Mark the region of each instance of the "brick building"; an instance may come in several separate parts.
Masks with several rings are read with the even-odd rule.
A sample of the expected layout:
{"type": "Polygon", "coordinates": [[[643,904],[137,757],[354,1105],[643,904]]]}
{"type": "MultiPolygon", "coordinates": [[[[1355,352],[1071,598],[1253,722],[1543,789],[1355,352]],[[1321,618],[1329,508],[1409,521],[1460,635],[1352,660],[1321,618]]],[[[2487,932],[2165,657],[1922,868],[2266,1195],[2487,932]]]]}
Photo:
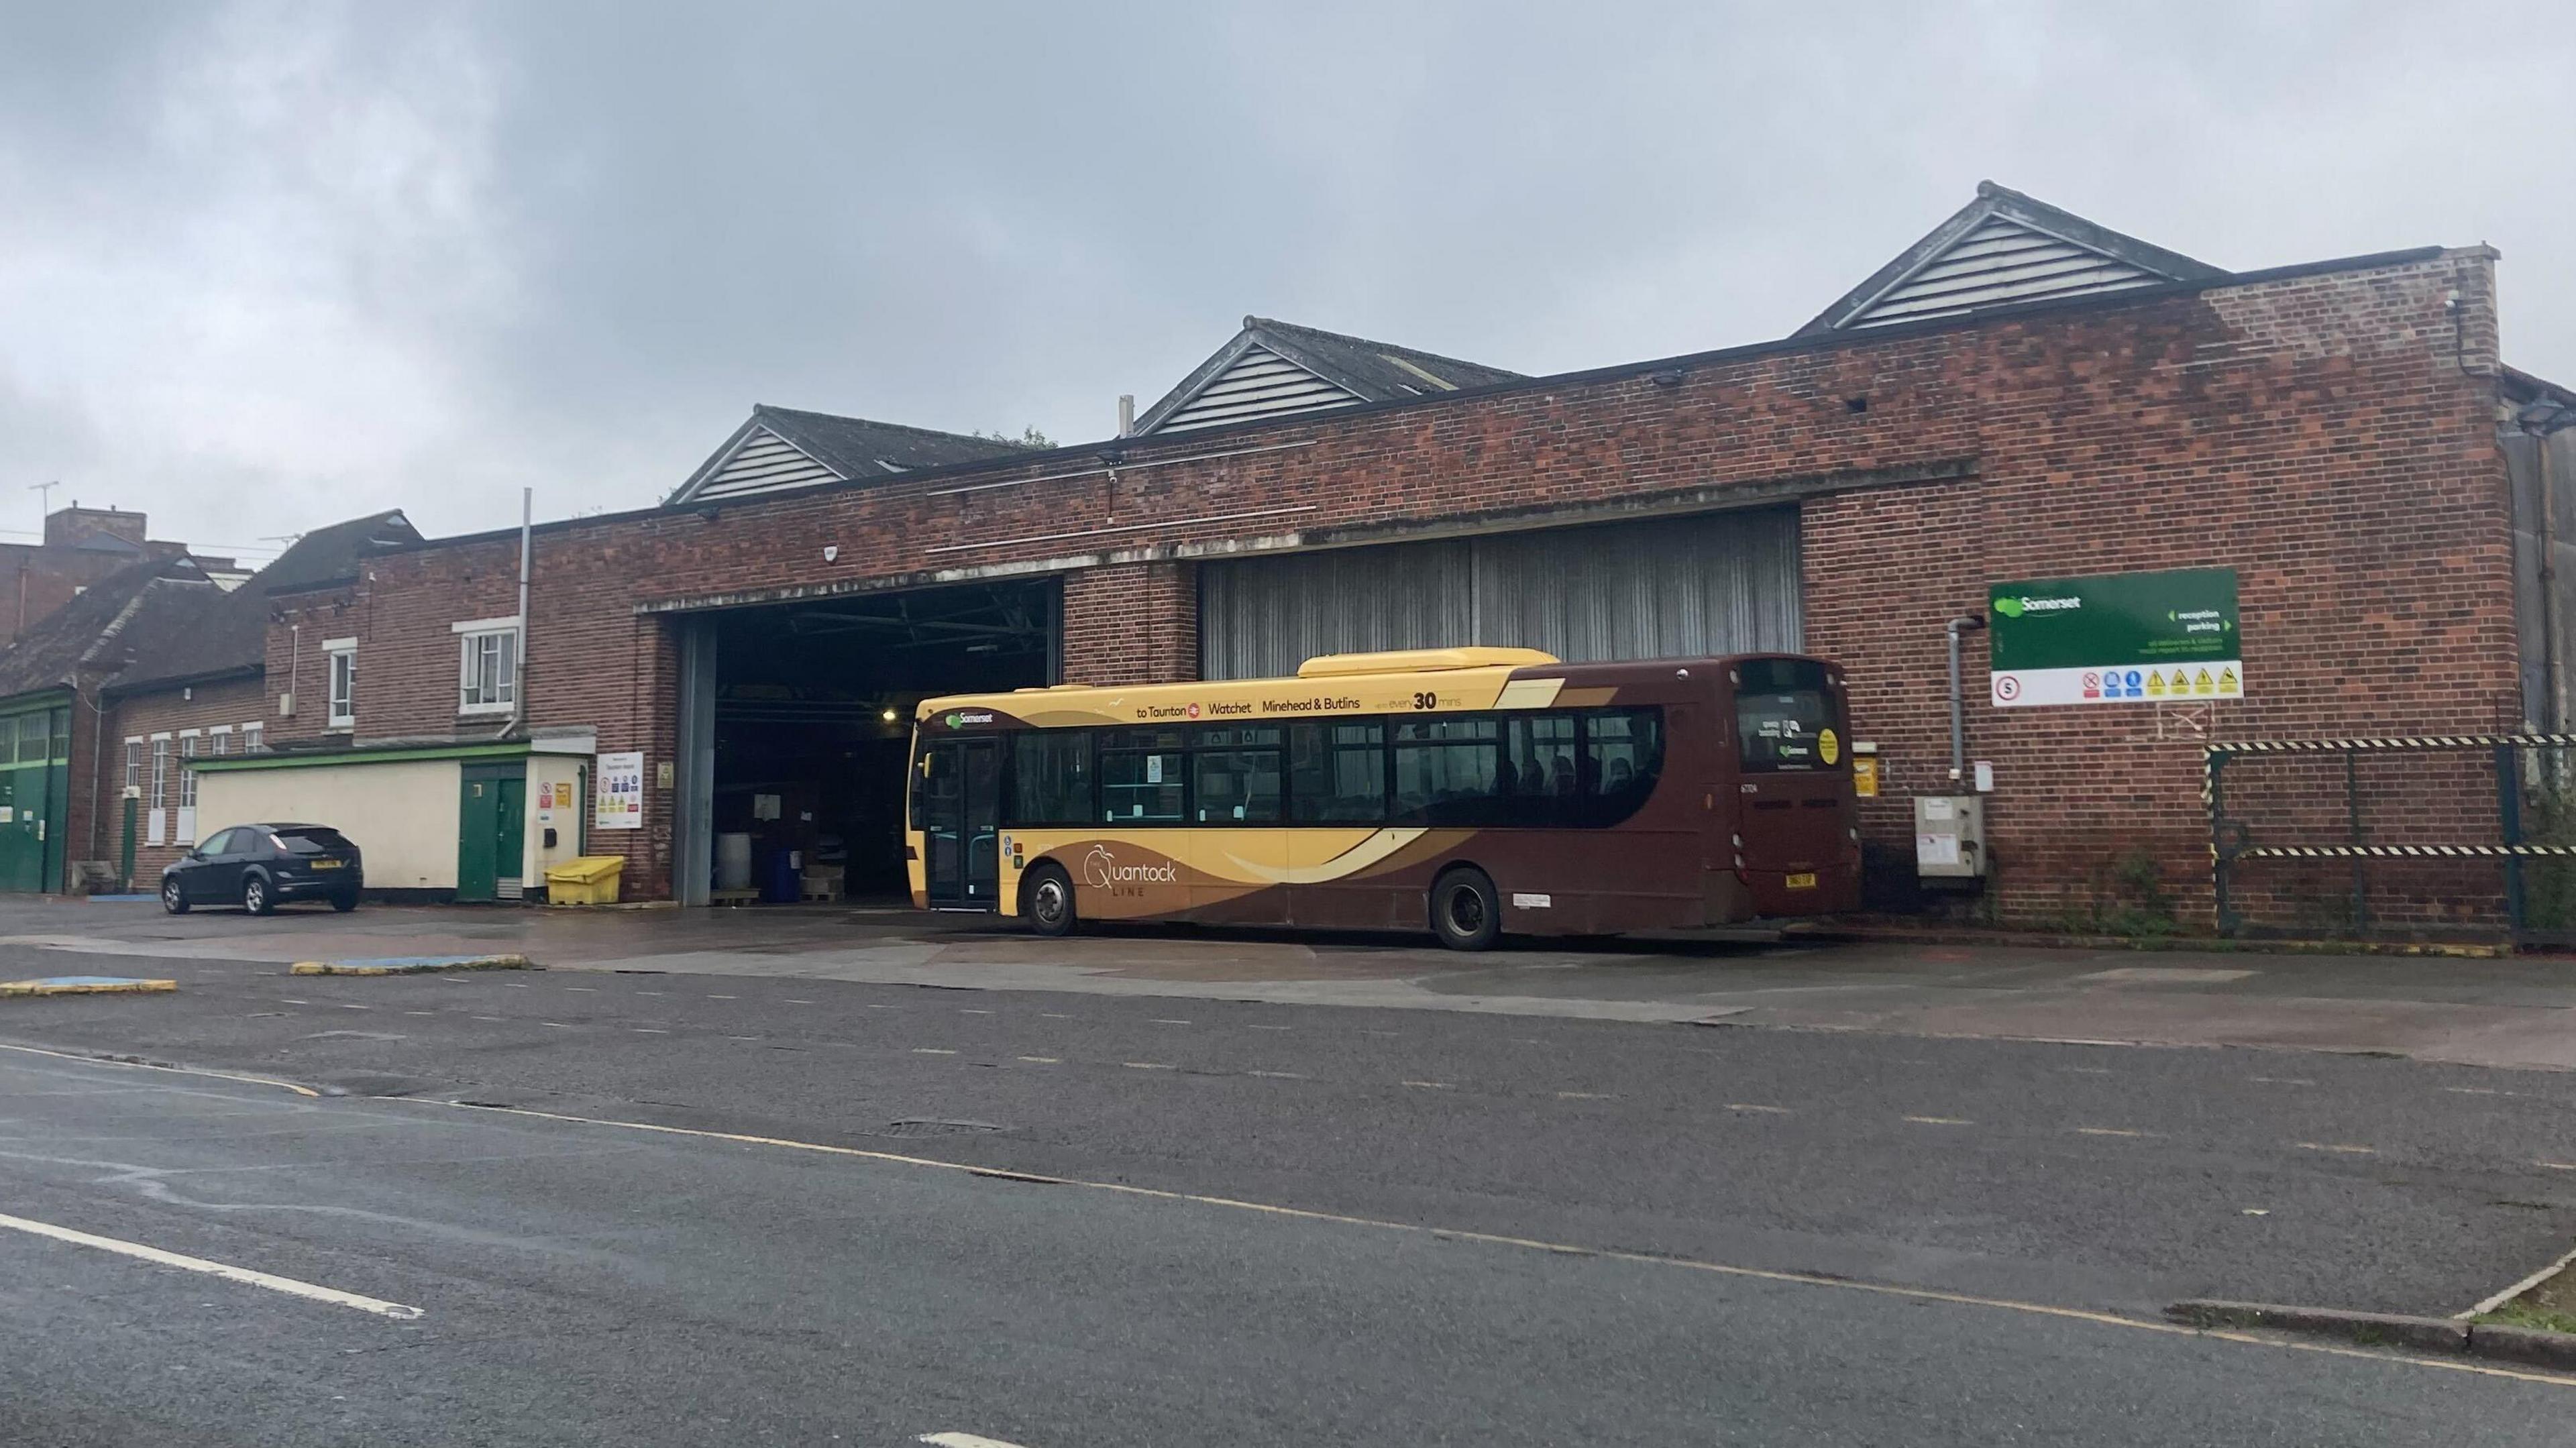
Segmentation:
{"type": "MultiPolygon", "coordinates": [[[[1848,665],[1858,738],[1877,745],[1884,790],[1863,812],[1879,869],[1911,875],[1911,796],[1951,791],[1944,622],[1983,610],[1989,582],[2190,568],[2235,570],[2249,692],[2182,710],[1994,709],[1981,656],[1967,660],[1969,752],[1993,763],[1991,909],[2030,922],[2097,907],[2109,882],[2208,915],[2201,740],[2509,729],[2562,692],[2565,628],[2534,644],[2556,594],[2535,584],[2565,479],[2530,474],[2562,392],[2500,365],[2493,251],[2433,248],[2229,273],[1994,187],[1788,339],[1543,378],[1257,319],[1124,437],[1045,451],[763,408],[660,507],[534,528],[522,612],[520,532],[438,539],[372,553],[349,575],[273,592],[263,677],[295,703],[267,720],[278,771],[362,771],[371,759],[453,760],[430,790],[519,772],[525,800],[562,798],[542,756],[580,758],[576,815],[587,826],[594,755],[642,755],[639,827],[590,830],[589,849],[626,856],[629,896],[701,898],[726,835],[883,873],[911,701],[958,689],[1272,674],[1307,652],[1462,643],[1535,646],[1577,659],[1796,647],[1848,665]],[[354,717],[338,726],[311,701],[336,650],[369,680],[354,717]]],[[[542,862],[532,822],[515,852],[524,881],[542,862]]]]}
{"type": "MultiPolygon", "coordinates": [[[[159,561],[190,554],[186,544],[148,538],[146,514],[110,508],[88,508],[76,503],[46,515],[41,543],[0,543],[0,642],[12,642],[90,586],[135,563],[147,560],[159,561]]],[[[230,584],[242,576],[231,558],[195,556],[195,562],[211,579],[230,584]]]]}

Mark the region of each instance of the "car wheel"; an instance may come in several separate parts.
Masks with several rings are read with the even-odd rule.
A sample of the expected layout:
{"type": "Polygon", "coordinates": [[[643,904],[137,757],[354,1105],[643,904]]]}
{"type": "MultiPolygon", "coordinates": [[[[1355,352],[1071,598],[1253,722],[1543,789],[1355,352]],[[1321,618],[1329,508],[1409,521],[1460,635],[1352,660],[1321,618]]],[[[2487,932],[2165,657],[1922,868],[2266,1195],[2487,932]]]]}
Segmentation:
{"type": "Polygon", "coordinates": [[[1442,945],[1461,951],[1479,951],[1492,947],[1500,936],[1500,904],[1491,880],[1479,869],[1463,868],[1446,873],[1435,883],[1431,895],[1431,924],[1442,945]]]}
{"type": "Polygon", "coordinates": [[[1052,938],[1060,938],[1072,933],[1078,923],[1071,881],[1061,868],[1051,863],[1042,863],[1028,872],[1022,886],[1022,913],[1035,933],[1052,938]]]}
{"type": "Polygon", "coordinates": [[[186,914],[190,907],[182,884],[177,877],[169,877],[162,882],[160,897],[165,912],[172,915],[186,914]]]}
{"type": "Polygon", "coordinates": [[[267,915],[273,912],[274,902],[271,896],[269,883],[264,876],[253,874],[245,881],[241,906],[248,913],[254,915],[267,915]]]}
{"type": "Polygon", "coordinates": [[[346,913],[355,909],[358,903],[358,899],[355,893],[343,893],[330,896],[330,905],[335,912],[346,913]]]}

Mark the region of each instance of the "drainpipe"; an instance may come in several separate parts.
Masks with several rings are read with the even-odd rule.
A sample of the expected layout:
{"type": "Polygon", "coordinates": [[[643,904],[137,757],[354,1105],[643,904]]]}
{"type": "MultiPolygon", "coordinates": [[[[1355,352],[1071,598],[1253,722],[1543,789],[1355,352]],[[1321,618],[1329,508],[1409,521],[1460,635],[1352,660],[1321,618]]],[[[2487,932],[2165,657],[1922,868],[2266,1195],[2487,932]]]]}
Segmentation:
{"type": "Polygon", "coordinates": [[[1964,778],[1965,758],[1961,639],[1963,632],[1982,630],[1986,621],[1980,616],[1966,615],[1950,619],[1946,625],[1951,749],[1950,780],[1956,783],[1964,778]]]}
{"type": "Polygon", "coordinates": [[[517,592],[517,610],[519,633],[514,659],[513,704],[511,715],[498,737],[506,739],[524,725],[528,715],[525,686],[526,664],[531,635],[529,609],[532,545],[533,487],[523,487],[523,508],[517,592]]]}

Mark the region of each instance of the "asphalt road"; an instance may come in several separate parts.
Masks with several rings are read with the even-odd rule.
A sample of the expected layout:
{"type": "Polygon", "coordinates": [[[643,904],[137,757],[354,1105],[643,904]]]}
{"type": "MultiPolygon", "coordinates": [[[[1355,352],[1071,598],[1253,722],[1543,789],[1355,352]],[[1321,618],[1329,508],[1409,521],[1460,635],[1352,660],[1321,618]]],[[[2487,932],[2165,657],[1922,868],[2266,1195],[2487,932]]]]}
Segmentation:
{"type": "Polygon", "coordinates": [[[0,1212],[420,1306],[407,1323],[0,1230],[0,1442],[536,1442],[596,1433],[645,1442],[897,1442],[949,1430],[1029,1444],[1180,1442],[2576,1442],[2576,1388],[2121,1326],[2044,1308],[2148,1319],[2169,1299],[2202,1294],[2450,1313],[2558,1255],[2576,1235],[2576,1078],[2296,1052],[2143,1049],[687,976],[533,972],[369,980],[296,978],[237,962],[136,962],[184,993],[0,1005],[0,1040],[277,1076],[336,1096],[0,1051],[0,1212]],[[458,1107],[455,1101],[856,1149],[848,1156],[458,1107]],[[2005,1298],[2002,1307],[1731,1274],[1667,1260],[2005,1298]],[[1043,1186],[905,1163],[906,1156],[1088,1183],[1043,1186]]]}
{"type": "Polygon", "coordinates": [[[1021,1444],[1639,1443],[2425,1443],[2566,1441],[2576,1386],[2155,1330],[2080,1317],[1709,1272],[1684,1263],[1578,1254],[1066,1184],[1029,1184],[910,1164],[402,1101],[301,1098],[270,1088],[23,1056],[3,1063],[9,1217],[0,1234],[0,1431],[22,1444],[903,1443],[959,1431],[1021,1444]],[[24,1230],[29,1222],[142,1244],[400,1308],[401,1316],[151,1263],[24,1230]]]}

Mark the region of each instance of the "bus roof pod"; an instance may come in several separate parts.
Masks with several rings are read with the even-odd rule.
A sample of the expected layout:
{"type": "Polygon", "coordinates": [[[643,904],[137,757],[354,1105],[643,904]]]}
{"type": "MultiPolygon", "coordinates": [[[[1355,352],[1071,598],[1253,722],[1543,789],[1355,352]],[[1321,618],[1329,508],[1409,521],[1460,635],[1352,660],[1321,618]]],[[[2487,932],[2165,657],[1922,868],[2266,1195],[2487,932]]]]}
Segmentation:
{"type": "Polygon", "coordinates": [[[1461,647],[1326,655],[1305,660],[1297,670],[1299,678],[1309,678],[1499,667],[1522,667],[1560,663],[1556,656],[1534,649],[1471,646],[1461,647]]]}

